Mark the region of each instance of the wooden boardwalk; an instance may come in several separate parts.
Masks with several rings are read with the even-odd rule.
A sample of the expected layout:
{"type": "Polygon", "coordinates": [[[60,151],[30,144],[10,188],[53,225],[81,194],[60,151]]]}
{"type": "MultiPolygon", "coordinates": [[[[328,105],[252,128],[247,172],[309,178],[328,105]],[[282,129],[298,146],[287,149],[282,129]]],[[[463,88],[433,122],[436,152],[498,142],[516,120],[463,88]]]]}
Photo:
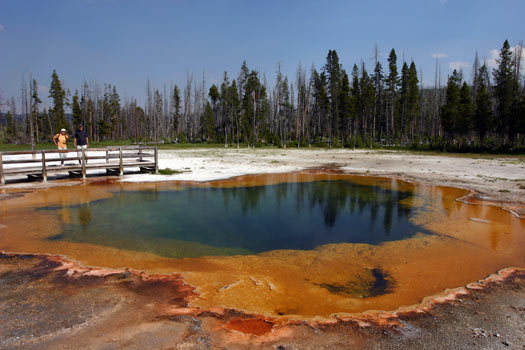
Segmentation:
{"type": "Polygon", "coordinates": [[[123,175],[125,168],[139,168],[141,172],[147,172],[158,173],[158,147],[144,146],[128,146],[118,147],[110,146],[105,148],[91,148],[80,150],[75,149],[61,150],[26,151],[0,152],[0,183],[5,185],[5,178],[12,176],[26,176],[33,179],[37,178],[47,182],[49,174],[68,172],[70,176],[81,176],[85,178],[89,170],[98,170],[105,169],[107,174],[123,175]],[[61,156],[64,157],[65,165],[61,165],[61,156]]]}

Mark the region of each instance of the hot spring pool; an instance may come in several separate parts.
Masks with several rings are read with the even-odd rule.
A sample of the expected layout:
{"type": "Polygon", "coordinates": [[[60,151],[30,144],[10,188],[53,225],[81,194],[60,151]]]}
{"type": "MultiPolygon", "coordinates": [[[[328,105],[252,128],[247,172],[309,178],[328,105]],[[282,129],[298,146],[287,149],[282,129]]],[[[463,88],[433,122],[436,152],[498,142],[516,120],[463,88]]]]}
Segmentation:
{"type": "Polygon", "coordinates": [[[62,232],[48,238],[52,240],[63,240],[104,245],[126,249],[151,252],[166,257],[195,257],[211,255],[246,255],[281,249],[310,250],[322,245],[332,243],[356,243],[379,244],[386,241],[406,239],[416,234],[429,231],[411,221],[424,207],[413,208],[408,204],[414,200],[412,192],[340,180],[285,183],[247,187],[211,188],[183,187],[177,190],[121,190],[113,193],[110,198],[75,205],[53,206],[41,208],[54,214],[61,223],[62,232]]]}
{"type": "Polygon", "coordinates": [[[204,309],[218,306],[278,317],[283,316],[301,319],[375,310],[390,310],[419,303],[425,297],[481,279],[504,267],[523,267],[525,259],[525,222],[498,207],[463,203],[457,199],[467,194],[465,190],[412,183],[390,178],[355,176],[336,173],[299,172],[286,174],[256,175],[206,183],[179,182],[134,184],[112,183],[89,183],[82,185],[34,190],[21,197],[0,202],[0,251],[59,254],[85,265],[118,268],[125,267],[153,273],[181,273],[185,282],[195,287],[197,295],[190,304],[204,309]]]}

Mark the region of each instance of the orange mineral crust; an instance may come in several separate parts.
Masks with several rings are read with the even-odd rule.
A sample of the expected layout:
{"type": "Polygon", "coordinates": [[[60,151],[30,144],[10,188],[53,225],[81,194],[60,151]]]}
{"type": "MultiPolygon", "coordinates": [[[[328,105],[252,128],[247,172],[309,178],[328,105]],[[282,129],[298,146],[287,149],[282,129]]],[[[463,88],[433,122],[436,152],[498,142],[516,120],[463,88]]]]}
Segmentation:
{"type": "MultiPolygon", "coordinates": [[[[76,261],[85,266],[95,266],[113,269],[128,268],[155,274],[177,274],[183,277],[184,283],[195,288],[188,307],[180,310],[167,310],[166,314],[192,313],[196,310],[211,310],[234,309],[273,318],[325,320],[329,317],[344,318],[350,315],[375,310],[401,310],[417,304],[412,310],[425,310],[426,297],[438,295],[447,299],[452,292],[442,294],[444,290],[477,285],[471,284],[507,267],[524,268],[525,246],[525,222],[499,206],[467,203],[456,200],[468,194],[465,190],[417,184],[396,179],[347,175],[329,171],[315,172],[311,171],[286,174],[254,175],[206,183],[181,182],[136,184],[95,183],[76,186],[34,190],[21,197],[15,197],[0,202],[0,251],[12,252],[59,254],[76,261]],[[413,195],[404,200],[404,205],[425,210],[418,210],[411,220],[428,231],[406,239],[387,242],[377,245],[346,243],[322,245],[312,250],[275,250],[253,255],[189,258],[173,259],[146,252],[133,251],[99,245],[46,239],[61,232],[60,222],[68,222],[68,205],[87,203],[112,196],[112,191],[131,190],[175,191],[187,187],[233,187],[266,185],[287,182],[307,182],[321,180],[346,180],[365,185],[373,185],[388,189],[410,191],[413,195]],[[44,210],[34,210],[44,206],[62,206],[60,219],[44,210]]],[[[230,321],[226,328],[246,330],[251,334],[264,333],[273,326],[262,318],[249,321],[230,321]]]]}

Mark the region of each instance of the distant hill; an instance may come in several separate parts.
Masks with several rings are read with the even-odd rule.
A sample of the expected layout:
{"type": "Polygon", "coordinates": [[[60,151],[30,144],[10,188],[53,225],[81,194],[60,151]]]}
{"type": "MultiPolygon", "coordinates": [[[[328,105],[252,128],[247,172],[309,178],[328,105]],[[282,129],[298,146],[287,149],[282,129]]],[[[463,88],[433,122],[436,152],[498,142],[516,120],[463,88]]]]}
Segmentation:
{"type": "MultiPolygon", "coordinates": [[[[7,123],[6,114],[5,112],[0,112],[0,125],[2,126],[6,126],[7,123]]],[[[16,122],[18,123],[22,123],[24,119],[24,116],[21,114],[16,114],[16,122]]],[[[66,113],[66,120],[70,123],[72,123],[73,118],[71,113],[66,113]]]]}

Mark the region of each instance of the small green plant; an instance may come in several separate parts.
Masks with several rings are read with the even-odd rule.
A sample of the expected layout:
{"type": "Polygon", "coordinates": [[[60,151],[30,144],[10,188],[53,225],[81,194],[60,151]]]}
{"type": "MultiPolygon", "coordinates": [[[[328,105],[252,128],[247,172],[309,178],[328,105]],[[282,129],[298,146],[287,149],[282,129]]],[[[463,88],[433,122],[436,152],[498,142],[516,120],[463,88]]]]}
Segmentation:
{"type": "Polygon", "coordinates": [[[162,175],[168,175],[179,174],[183,172],[184,171],[178,170],[177,170],[169,168],[165,168],[163,169],[159,169],[158,173],[162,175]]]}

